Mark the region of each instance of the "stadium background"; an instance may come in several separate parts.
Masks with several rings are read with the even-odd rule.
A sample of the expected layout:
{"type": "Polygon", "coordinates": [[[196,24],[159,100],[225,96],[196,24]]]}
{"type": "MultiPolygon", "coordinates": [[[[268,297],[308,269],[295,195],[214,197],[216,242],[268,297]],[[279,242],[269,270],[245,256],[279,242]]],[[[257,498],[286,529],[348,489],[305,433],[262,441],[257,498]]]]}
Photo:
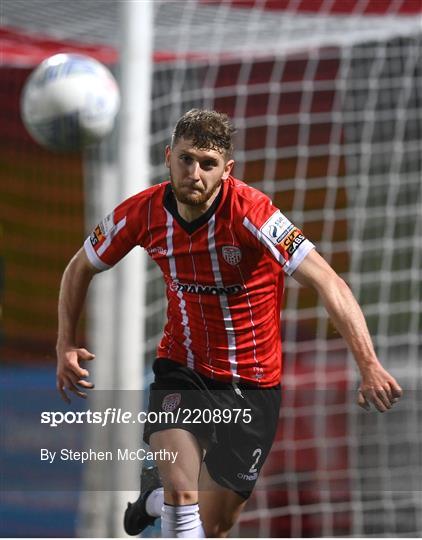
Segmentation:
{"type": "MultiPolygon", "coordinates": [[[[152,183],[163,178],[162,152],[175,120],[187,108],[206,105],[232,115],[238,129],[236,175],[263,189],[308,235],[334,267],[348,280],[363,306],[380,356],[402,383],[407,396],[400,407],[382,418],[356,411],[351,400],[356,378],[344,346],[328,323],[315,295],[288,282],[284,320],[286,394],[276,443],[261,485],[235,534],[264,536],[421,535],[420,369],[421,157],[421,9],[419,1],[247,1],[233,2],[155,2],[155,37],[151,113],[150,166],[152,183]]],[[[47,409],[61,408],[53,394],[57,291],[63,269],[94,222],[85,199],[95,167],[112,168],[117,154],[116,137],[86,155],[58,156],[37,147],[26,133],[18,116],[21,85],[35,65],[45,57],[63,50],[85,52],[108,64],[119,76],[119,44],[114,27],[118,18],[118,2],[22,0],[2,0],[0,36],[0,213],[1,217],[0,292],[3,318],[1,327],[2,449],[2,491],[1,536],[74,536],[80,532],[80,490],[84,472],[82,468],[54,471],[69,481],[65,491],[44,492],[28,472],[37,467],[34,457],[34,429],[27,411],[38,406],[31,400],[41,400],[47,409]]],[[[152,358],[163,320],[162,284],[156,271],[148,265],[146,333],[146,373],[152,358]]]]}

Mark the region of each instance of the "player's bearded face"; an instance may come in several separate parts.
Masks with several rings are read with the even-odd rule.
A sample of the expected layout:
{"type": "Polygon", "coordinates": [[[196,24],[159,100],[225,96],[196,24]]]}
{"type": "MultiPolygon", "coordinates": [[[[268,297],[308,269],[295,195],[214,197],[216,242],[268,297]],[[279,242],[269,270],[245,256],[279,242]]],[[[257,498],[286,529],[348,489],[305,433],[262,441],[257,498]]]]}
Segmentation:
{"type": "Polygon", "coordinates": [[[172,148],[166,147],[166,163],[170,170],[170,179],[174,194],[178,201],[189,206],[201,206],[206,204],[214,199],[223,180],[229,176],[233,164],[233,160],[226,162],[225,157],[219,152],[215,150],[204,149],[200,149],[193,147],[191,141],[184,139],[180,139],[172,148]]]}

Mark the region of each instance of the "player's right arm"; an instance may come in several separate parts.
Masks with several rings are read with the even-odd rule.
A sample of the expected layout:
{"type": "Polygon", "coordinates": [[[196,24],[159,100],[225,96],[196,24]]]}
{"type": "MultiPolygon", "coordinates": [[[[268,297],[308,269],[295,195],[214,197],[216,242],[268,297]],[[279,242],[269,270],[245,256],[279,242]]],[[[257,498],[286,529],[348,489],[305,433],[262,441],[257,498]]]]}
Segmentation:
{"type": "Polygon", "coordinates": [[[124,201],[118,206],[99,223],[85,241],[83,247],[77,252],[68,265],[64,272],[60,288],[58,312],[57,371],[57,388],[65,402],[70,401],[67,391],[71,392],[80,397],[86,397],[84,390],[93,388],[93,384],[85,379],[89,376],[88,370],[83,368],[84,361],[93,359],[94,355],[85,349],[77,346],[76,339],[76,331],[90,282],[95,274],[111,268],[116,264],[137,245],[143,246],[145,241],[147,220],[142,212],[148,199],[148,189],[124,201]]]}
{"type": "Polygon", "coordinates": [[[82,390],[93,388],[93,384],[86,379],[89,375],[89,371],[80,365],[85,361],[94,359],[94,355],[85,349],[76,346],[76,334],[77,326],[83,307],[90,282],[99,269],[93,266],[86,254],[85,250],[81,248],[70,261],[63,274],[60,289],[58,307],[58,335],[56,348],[57,358],[57,371],[56,380],[57,388],[63,400],[69,403],[70,399],[66,392],[71,392],[84,399],[87,394],[82,390]]]}

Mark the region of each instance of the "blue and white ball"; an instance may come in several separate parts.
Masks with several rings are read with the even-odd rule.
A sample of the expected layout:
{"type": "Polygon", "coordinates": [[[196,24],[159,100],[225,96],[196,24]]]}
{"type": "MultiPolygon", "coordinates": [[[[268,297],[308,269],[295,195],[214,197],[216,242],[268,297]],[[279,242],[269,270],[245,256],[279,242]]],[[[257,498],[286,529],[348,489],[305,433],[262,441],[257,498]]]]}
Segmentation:
{"type": "Polygon", "coordinates": [[[56,54],[43,61],[31,74],[25,84],[21,98],[21,115],[25,126],[32,137],[42,146],[55,151],[74,151],[101,140],[112,132],[120,104],[120,95],[117,83],[110,71],[102,64],[96,60],[87,56],[78,54],[56,54]]]}

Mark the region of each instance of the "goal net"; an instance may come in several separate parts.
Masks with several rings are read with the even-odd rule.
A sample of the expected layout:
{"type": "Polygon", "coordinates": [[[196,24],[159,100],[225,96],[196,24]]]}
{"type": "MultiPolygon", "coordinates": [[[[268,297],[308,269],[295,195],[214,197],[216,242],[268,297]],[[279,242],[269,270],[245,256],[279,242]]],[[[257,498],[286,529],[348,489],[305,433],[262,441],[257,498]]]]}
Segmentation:
{"type": "MultiPolygon", "coordinates": [[[[158,50],[171,50],[170,58],[163,55],[155,65],[152,111],[152,157],[156,181],[163,177],[162,151],[174,122],[189,107],[212,107],[230,114],[237,128],[235,175],[267,193],[316,244],[319,251],[349,283],[364,310],[381,361],[400,381],[407,396],[398,408],[383,416],[358,411],[354,403],[357,378],[352,361],[313,292],[299,288],[294,280],[287,280],[286,300],[282,314],[284,339],[284,395],[277,438],[260,484],[236,531],[241,536],[409,535],[421,531],[421,500],[420,392],[420,353],[421,173],[421,41],[420,18],[399,13],[400,3],[372,4],[365,1],[352,3],[343,11],[340,3],[322,2],[316,12],[301,11],[299,2],[278,3],[260,2],[187,2],[184,7],[163,1],[156,9],[158,50]]],[[[161,333],[163,305],[154,300],[157,315],[150,314],[150,332],[161,333]]],[[[151,293],[162,285],[157,271],[150,267],[151,293]]],[[[151,356],[156,342],[151,340],[151,356]]]]}
{"type": "MultiPolygon", "coordinates": [[[[266,193],[316,245],[320,253],[350,285],[364,311],[380,360],[402,385],[405,395],[400,405],[383,415],[361,411],[354,404],[358,378],[353,361],[314,292],[299,287],[294,279],[286,279],[286,296],[282,313],[284,348],[283,398],[276,440],[260,481],[233,534],[241,537],[366,536],[416,536],[422,534],[421,361],[421,191],[422,117],[421,12],[417,1],[406,0],[266,0],[176,1],[154,0],[154,59],[151,104],[150,155],[151,184],[167,177],[162,156],[173,126],[182,113],[193,107],[215,108],[228,114],[237,128],[234,175],[266,193]]],[[[5,2],[5,22],[11,26],[58,36],[82,43],[103,43],[119,48],[114,26],[119,15],[117,1],[69,2],[5,2]],[[24,3],[26,10],[10,9],[24,3]]],[[[145,340],[146,386],[151,380],[150,368],[163,327],[166,303],[160,271],[147,262],[145,340]]],[[[95,155],[96,165],[110,171],[118,152],[113,140],[95,155]]]]}

